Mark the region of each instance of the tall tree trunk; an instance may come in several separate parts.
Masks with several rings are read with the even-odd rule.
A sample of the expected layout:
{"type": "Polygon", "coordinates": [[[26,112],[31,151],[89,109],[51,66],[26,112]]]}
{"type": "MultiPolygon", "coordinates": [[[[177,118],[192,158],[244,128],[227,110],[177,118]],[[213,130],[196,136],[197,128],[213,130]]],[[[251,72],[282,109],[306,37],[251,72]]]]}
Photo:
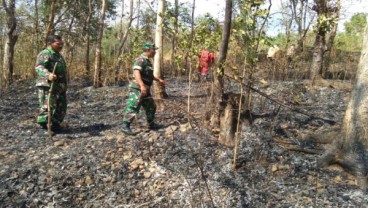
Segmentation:
{"type": "Polygon", "coordinates": [[[9,0],[8,2],[4,0],[2,0],[3,7],[4,7],[6,12],[7,18],[6,16],[7,29],[6,38],[4,46],[4,54],[3,58],[2,75],[2,81],[0,84],[1,89],[7,88],[13,82],[14,64],[14,50],[16,42],[18,37],[16,33],[17,22],[15,14],[15,0],[9,0]]]}
{"type": "MultiPolygon", "coordinates": [[[[65,39],[66,39],[65,45],[65,49],[64,50],[67,57],[68,62],[67,67],[68,69],[72,65],[74,58],[74,53],[75,42],[73,42],[72,34],[71,30],[72,31],[74,25],[75,19],[75,13],[78,11],[74,10],[73,15],[73,16],[70,21],[66,35],[65,39]]],[[[70,81],[70,73],[67,73],[68,78],[67,76],[68,81],[70,81]]]]}
{"type": "Polygon", "coordinates": [[[336,138],[334,146],[328,151],[323,156],[318,162],[321,167],[331,164],[338,164],[350,172],[354,173],[358,177],[361,187],[366,189],[367,179],[366,177],[368,169],[368,136],[367,132],[368,118],[368,27],[366,27],[362,51],[355,82],[348,106],[347,107],[343,121],[342,132],[336,138]]]}
{"type": "Polygon", "coordinates": [[[325,50],[325,33],[323,32],[318,32],[316,35],[313,52],[313,58],[311,68],[311,72],[310,77],[312,84],[313,85],[314,85],[316,81],[322,79],[322,75],[321,77],[322,72],[323,62],[323,58],[325,50]]]}
{"type": "Polygon", "coordinates": [[[38,4],[38,0],[35,0],[35,5],[34,3],[35,9],[35,29],[36,41],[35,39],[36,46],[35,55],[40,51],[39,36],[40,36],[39,25],[39,19],[38,4]]]}
{"type": "MultiPolygon", "coordinates": [[[[165,0],[159,0],[158,6],[157,17],[156,25],[155,40],[155,45],[160,49],[158,49],[156,54],[154,57],[154,76],[157,77],[162,77],[162,71],[163,49],[163,42],[162,44],[163,36],[163,26],[165,10],[165,0]]],[[[159,85],[155,82],[153,86],[154,94],[155,97],[158,110],[162,110],[163,106],[160,101],[164,98],[165,92],[163,87],[159,85]]]]}
{"type": "Polygon", "coordinates": [[[56,8],[56,0],[52,0],[50,6],[50,11],[48,15],[49,15],[49,16],[46,27],[45,40],[45,47],[47,47],[47,43],[46,40],[49,35],[54,34],[54,30],[55,28],[54,23],[56,8]]]}
{"type": "Polygon", "coordinates": [[[217,65],[218,71],[214,70],[215,72],[213,84],[213,93],[211,101],[210,99],[210,104],[212,113],[211,118],[211,126],[214,128],[218,128],[220,125],[220,117],[224,109],[224,88],[223,77],[225,69],[225,64],[230,36],[233,1],[231,0],[226,0],[224,27],[222,35],[222,39],[220,51],[219,58],[217,65]]]}
{"type": "MultiPolygon", "coordinates": [[[[313,57],[310,76],[311,84],[314,85],[316,81],[322,79],[323,57],[324,57],[326,42],[325,38],[326,34],[326,29],[322,27],[318,27],[316,32],[316,36],[314,46],[313,53],[313,57]]],[[[327,17],[327,5],[326,0],[315,0],[317,10],[318,18],[317,22],[323,21],[322,19],[323,17],[327,17]]]]}
{"type": "Polygon", "coordinates": [[[140,19],[140,8],[141,4],[140,0],[136,0],[138,1],[137,6],[137,15],[138,13],[137,18],[137,23],[136,28],[139,29],[140,19]]]}
{"type": "MultiPolygon", "coordinates": [[[[196,2],[197,1],[193,0],[192,8],[191,21],[191,34],[189,42],[189,50],[193,49],[192,48],[193,41],[194,37],[194,23],[195,7],[196,2]]],[[[190,54],[188,53],[191,53],[187,51],[185,55],[185,68],[188,68],[188,61],[190,54]]]]}
{"type": "Polygon", "coordinates": [[[85,58],[84,62],[85,68],[85,73],[88,78],[90,74],[90,27],[92,15],[93,10],[92,1],[93,0],[89,0],[88,3],[88,13],[86,21],[84,26],[84,30],[83,35],[84,33],[84,39],[86,43],[85,52],[85,58]]]}
{"type": "Polygon", "coordinates": [[[171,55],[170,64],[171,68],[176,76],[178,73],[176,69],[177,68],[175,65],[176,48],[177,42],[178,29],[178,25],[179,5],[179,0],[175,0],[174,17],[175,18],[174,25],[174,34],[172,40],[171,51],[171,55]]]}
{"type": "Polygon", "coordinates": [[[101,73],[102,69],[101,68],[101,59],[102,61],[101,54],[101,46],[104,29],[105,13],[107,9],[108,5],[108,0],[103,0],[100,13],[99,20],[99,25],[97,38],[96,47],[95,61],[94,70],[94,86],[95,88],[100,87],[102,86],[101,73]]]}

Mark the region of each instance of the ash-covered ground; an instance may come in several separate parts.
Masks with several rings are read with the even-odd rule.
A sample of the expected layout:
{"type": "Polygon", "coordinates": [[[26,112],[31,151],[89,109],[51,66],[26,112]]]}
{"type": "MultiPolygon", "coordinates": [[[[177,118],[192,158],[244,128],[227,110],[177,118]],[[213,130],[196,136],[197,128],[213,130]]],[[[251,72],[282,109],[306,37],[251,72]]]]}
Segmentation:
{"type": "MultiPolygon", "coordinates": [[[[189,87],[186,79],[168,79],[167,91],[169,98],[163,101],[164,111],[157,112],[157,122],[166,126],[158,131],[146,131],[144,110],[132,127],[138,134],[134,136],[126,136],[121,131],[122,114],[127,94],[127,86],[115,86],[96,89],[76,80],[72,81],[68,91],[69,103],[67,116],[65,120],[68,126],[62,133],[56,134],[51,141],[45,131],[39,129],[34,120],[37,113],[37,103],[32,81],[24,81],[13,84],[10,89],[1,94],[0,107],[0,207],[366,207],[368,203],[368,195],[360,190],[354,177],[335,167],[320,169],[316,167],[316,160],[330,141],[305,139],[305,135],[326,130],[339,129],[350,93],[349,88],[327,86],[310,89],[301,82],[277,82],[258,84],[256,88],[302,113],[281,106],[256,93],[253,94],[253,122],[249,125],[244,122],[240,134],[240,144],[237,170],[232,170],[233,148],[219,144],[215,136],[204,121],[207,97],[204,83],[192,83],[191,88],[191,117],[187,113],[187,107],[189,87]]],[[[236,91],[240,87],[235,85],[227,85],[225,91],[236,91]]]]}

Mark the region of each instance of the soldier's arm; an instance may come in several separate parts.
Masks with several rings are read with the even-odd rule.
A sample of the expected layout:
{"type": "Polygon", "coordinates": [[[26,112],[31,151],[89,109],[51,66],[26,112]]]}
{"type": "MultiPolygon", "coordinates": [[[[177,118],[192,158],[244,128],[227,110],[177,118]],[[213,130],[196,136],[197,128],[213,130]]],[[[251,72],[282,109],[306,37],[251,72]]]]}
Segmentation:
{"type": "Polygon", "coordinates": [[[47,63],[49,62],[50,56],[49,54],[44,54],[40,53],[37,58],[36,63],[35,69],[37,74],[41,77],[47,80],[49,80],[50,76],[52,76],[52,74],[46,67],[47,63]]]}
{"type": "Polygon", "coordinates": [[[140,90],[142,95],[146,95],[147,93],[147,89],[144,83],[143,82],[141,75],[142,65],[142,59],[139,59],[135,60],[135,61],[133,65],[133,71],[134,77],[140,87],[140,90]]]}
{"type": "Polygon", "coordinates": [[[134,70],[134,73],[133,71],[135,79],[139,85],[142,90],[142,87],[146,87],[145,86],[141,77],[141,73],[140,70],[134,70]]]}

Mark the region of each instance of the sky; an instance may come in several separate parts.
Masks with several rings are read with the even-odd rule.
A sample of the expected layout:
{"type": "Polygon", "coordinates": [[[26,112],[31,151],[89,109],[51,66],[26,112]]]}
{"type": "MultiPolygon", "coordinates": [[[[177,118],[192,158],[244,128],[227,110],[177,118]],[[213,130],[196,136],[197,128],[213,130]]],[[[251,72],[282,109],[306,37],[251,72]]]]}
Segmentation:
{"type": "MultiPolygon", "coordinates": [[[[353,15],[359,12],[368,12],[368,0],[341,0],[342,4],[341,16],[339,20],[338,30],[343,32],[344,28],[344,22],[350,19],[352,15],[353,15]]],[[[220,21],[223,20],[225,11],[225,0],[196,0],[196,8],[195,12],[196,16],[203,15],[208,12],[209,13],[216,18],[218,18],[220,21]]],[[[282,1],[284,2],[287,0],[276,0],[272,0],[271,14],[276,13],[280,10],[281,4],[282,1]]],[[[277,23],[270,35],[274,35],[282,29],[277,29],[277,23]]],[[[179,0],[180,3],[187,2],[192,3],[194,0],[179,0]]],[[[173,3],[174,3],[174,0],[168,0],[173,3]]]]}

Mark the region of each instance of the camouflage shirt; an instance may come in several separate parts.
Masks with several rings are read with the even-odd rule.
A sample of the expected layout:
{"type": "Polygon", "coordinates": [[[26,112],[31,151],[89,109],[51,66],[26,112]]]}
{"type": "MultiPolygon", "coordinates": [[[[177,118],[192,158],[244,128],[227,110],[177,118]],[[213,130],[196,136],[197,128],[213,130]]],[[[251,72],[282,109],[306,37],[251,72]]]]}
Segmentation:
{"type": "Polygon", "coordinates": [[[145,85],[150,86],[152,85],[154,79],[153,68],[152,64],[149,58],[143,54],[136,58],[133,65],[133,70],[138,70],[140,71],[142,80],[145,85]]]}
{"type": "Polygon", "coordinates": [[[57,78],[55,82],[55,90],[59,91],[60,92],[65,92],[67,89],[67,70],[65,61],[60,53],[54,51],[52,48],[48,47],[40,52],[37,57],[37,59],[35,67],[36,73],[37,71],[38,76],[36,80],[36,86],[50,87],[50,83],[52,82],[48,80],[48,77],[51,72],[52,73],[55,65],[57,62],[57,65],[55,71],[57,78]]]}

